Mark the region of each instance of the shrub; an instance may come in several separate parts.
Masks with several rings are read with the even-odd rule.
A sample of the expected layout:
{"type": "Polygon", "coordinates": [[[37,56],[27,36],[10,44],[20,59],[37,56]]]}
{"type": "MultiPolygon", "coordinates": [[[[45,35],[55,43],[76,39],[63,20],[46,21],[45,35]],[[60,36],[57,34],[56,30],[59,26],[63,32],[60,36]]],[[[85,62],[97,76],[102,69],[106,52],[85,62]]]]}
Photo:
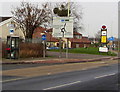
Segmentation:
{"type": "Polygon", "coordinates": [[[2,42],[2,52],[1,50],[2,54],[2,58],[5,58],[6,54],[6,49],[5,51],[6,47],[6,43],[2,42]]]}
{"type": "Polygon", "coordinates": [[[42,57],[43,55],[43,47],[42,43],[20,43],[20,53],[19,54],[20,58],[34,57],[42,57]]]}
{"type": "MultiPolygon", "coordinates": [[[[19,57],[22,58],[35,57],[42,57],[43,55],[43,47],[42,43],[20,43],[20,47],[19,45],[20,48],[19,53],[19,57]]],[[[5,51],[6,47],[6,43],[2,43],[2,58],[5,58],[6,56],[6,49],[5,51]]]]}

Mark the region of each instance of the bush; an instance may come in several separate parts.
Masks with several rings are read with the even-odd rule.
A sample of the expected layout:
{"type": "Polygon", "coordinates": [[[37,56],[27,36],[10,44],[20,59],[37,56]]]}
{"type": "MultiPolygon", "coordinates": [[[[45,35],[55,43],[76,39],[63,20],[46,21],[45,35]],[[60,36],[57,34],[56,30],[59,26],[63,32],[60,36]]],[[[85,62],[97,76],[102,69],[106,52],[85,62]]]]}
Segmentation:
{"type": "Polygon", "coordinates": [[[6,43],[3,43],[2,41],[2,58],[5,58],[6,54],[5,55],[6,51],[5,48],[6,50],[6,43]]]}
{"type": "MultiPolygon", "coordinates": [[[[35,57],[42,57],[43,55],[43,47],[42,43],[20,43],[20,48],[19,57],[22,58],[35,57]]],[[[5,58],[6,56],[6,49],[5,51],[6,47],[6,43],[2,43],[2,58],[5,58]]]]}
{"type": "Polygon", "coordinates": [[[20,53],[19,54],[20,58],[34,57],[42,57],[43,55],[43,47],[42,43],[21,43],[20,46],[20,53]]]}

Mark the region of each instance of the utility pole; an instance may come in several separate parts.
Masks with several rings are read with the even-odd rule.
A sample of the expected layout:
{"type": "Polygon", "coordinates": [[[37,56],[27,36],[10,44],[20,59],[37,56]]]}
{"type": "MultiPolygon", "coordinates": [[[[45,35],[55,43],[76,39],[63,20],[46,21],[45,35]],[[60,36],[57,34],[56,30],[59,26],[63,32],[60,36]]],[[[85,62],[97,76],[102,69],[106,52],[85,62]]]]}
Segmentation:
{"type": "MultiPolygon", "coordinates": [[[[66,38],[66,58],[68,58],[68,51],[69,45],[68,38],[66,38]]],[[[70,11],[69,13],[70,9],[70,0],[68,0],[68,18],[70,14],[69,15],[70,11]]]]}

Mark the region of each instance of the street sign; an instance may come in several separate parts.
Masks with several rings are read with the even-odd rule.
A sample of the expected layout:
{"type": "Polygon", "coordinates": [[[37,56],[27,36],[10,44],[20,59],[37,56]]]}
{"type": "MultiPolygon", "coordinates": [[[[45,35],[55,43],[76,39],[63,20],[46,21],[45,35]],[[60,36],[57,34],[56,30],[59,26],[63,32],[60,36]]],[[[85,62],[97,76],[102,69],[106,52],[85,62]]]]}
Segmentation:
{"type": "Polygon", "coordinates": [[[46,35],[42,35],[42,40],[46,40],[46,35]]]}
{"type": "Polygon", "coordinates": [[[52,32],[53,37],[62,37],[69,38],[73,38],[73,17],[53,17],[53,34],[52,32]]]}
{"type": "Polygon", "coordinates": [[[13,31],[15,30],[11,29],[9,30],[10,34],[13,34],[15,32],[13,31]]]}
{"type": "Polygon", "coordinates": [[[99,52],[108,52],[108,48],[106,47],[99,47],[99,52]]]}
{"type": "Polygon", "coordinates": [[[107,41],[107,36],[101,36],[101,43],[106,43],[107,41]]]}
{"type": "Polygon", "coordinates": [[[107,31],[102,31],[102,35],[107,35],[107,31]]]}
{"type": "Polygon", "coordinates": [[[108,38],[109,41],[114,41],[116,39],[113,37],[108,38]]]}

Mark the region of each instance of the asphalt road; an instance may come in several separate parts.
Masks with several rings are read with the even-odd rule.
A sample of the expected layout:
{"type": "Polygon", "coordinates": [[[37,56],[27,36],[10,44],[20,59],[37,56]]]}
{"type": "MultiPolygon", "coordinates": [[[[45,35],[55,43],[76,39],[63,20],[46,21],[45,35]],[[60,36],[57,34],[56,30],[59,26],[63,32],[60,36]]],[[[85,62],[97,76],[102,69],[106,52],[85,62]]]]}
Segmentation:
{"type": "Polygon", "coordinates": [[[41,66],[45,66],[48,65],[46,66],[51,65],[63,64],[65,63],[39,63],[41,64],[38,63],[36,64],[8,64],[2,65],[2,69],[3,71],[6,70],[19,69],[25,68],[36,67],[41,66]]]}
{"type": "Polygon", "coordinates": [[[118,79],[118,64],[112,64],[114,65],[104,66],[97,68],[85,70],[70,72],[63,73],[51,75],[36,77],[24,79],[17,80],[13,80],[8,82],[3,82],[2,86],[3,88],[3,90],[118,90],[118,84],[119,86],[118,79]]]}

